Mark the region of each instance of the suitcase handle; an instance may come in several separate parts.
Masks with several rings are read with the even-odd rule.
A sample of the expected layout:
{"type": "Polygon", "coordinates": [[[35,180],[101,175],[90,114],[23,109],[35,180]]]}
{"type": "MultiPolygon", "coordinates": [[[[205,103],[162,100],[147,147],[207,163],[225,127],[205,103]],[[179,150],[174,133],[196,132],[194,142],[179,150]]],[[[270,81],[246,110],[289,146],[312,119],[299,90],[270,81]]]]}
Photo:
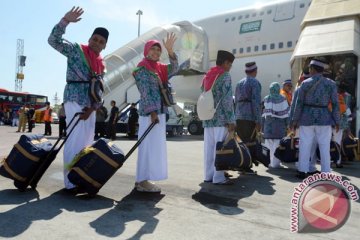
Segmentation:
{"type": "Polygon", "coordinates": [[[125,160],[130,156],[141,143],[151,130],[157,123],[158,122],[152,122],[143,134],[135,144],[129,151],[126,155],[125,158],[125,160]]]}
{"type": "MultiPolygon", "coordinates": [[[[46,161],[53,153],[56,147],[60,141],[61,139],[61,137],[59,137],[45,157],[37,170],[31,179],[30,178],[29,185],[34,189],[36,189],[37,184],[39,181],[41,177],[49,166],[51,164],[46,161]]],[[[78,117],[75,123],[72,127],[70,131],[63,140],[63,141],[57,150],[58,151],[60,150],[65,143],[68,138],[75,128],[79,122],[81,120],[78,117]]],[[[66,128],[66,131],[73,122],[82,112],[76,112],[66,128]]]]}

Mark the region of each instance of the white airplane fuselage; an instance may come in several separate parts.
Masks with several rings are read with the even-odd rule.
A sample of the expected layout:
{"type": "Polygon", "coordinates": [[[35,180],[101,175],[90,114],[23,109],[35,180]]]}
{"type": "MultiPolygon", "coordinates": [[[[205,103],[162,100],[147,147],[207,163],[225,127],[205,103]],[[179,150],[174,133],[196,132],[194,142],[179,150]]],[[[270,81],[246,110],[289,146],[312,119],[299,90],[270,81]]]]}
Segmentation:
{"type": "MultiPolygon", "coordinates": [[[[262,85],[262,96],[267,95],[270,83],[275,81],[281,83],[285,80],[292,78],[291,74],[290,59],[295,47],[300,34],[300,25],[312,0],[291,0],[271,4],[256,8],[236,10],[193,22],[205,30],[208,38],[209,58],[209,67],[215,66],[217,50],[226,50],[233,53],[236,57],[230,72],[234,91],[237,82],[246,76],[245,72],[245,63],[255,61],[258,67],[258,73],[257,78],[262,85]]],[[[172,81],[175,87],[178,97],[185,102],[196,102],[199,95],[202,76],[193,76],[191,77],[175,77],[172,81]]],[[[298,76],[294,76],[293,82],[296,82],[298,76]]]]}

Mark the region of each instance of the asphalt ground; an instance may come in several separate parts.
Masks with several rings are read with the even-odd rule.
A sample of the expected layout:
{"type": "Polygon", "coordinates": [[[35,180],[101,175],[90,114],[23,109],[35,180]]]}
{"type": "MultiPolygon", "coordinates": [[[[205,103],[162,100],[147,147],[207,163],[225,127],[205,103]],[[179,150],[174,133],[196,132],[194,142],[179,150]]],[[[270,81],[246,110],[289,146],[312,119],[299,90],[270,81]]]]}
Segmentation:
{"type": "MultiPolygon", "coordinates": [[[[290,233],[290,218],[291,200],[295,189],[302,182],[295,178],[295,167],[290,165],[281,169],[269,170],[263,166],[255,167],[258,175],[244,175],[231,170],[235,184],[231,186],[219,186],[203,182],[203,136],[183,136],[168,138],[169,179],[158,183],[162,190],[160,194],[139,193],[133,190],[135,175],[137,150],[100,191],[95,198],[89,198],[85,195],[72,196],[63,191],[62,150],[39,183],[36,190],[19,191],[15,189],[11,180],[0,176],[0,239],[162,239],[166,240],[173,239],[302,239],[358,239],[360,235],[359,221],[360,217],[360,200],[351,201],[350,215],[344,226],[337,230],[329,233],[316,232],[304,233],[290,233]]],[[[15,132],[18,128],[7,126],[0,126],[0,157],[5,157],[22,134],[15,132]]],[[[338,174],[356,186],[360,186],[360,161],[347,163],[343,169],[334,168],[334,173],[338,174]]],[[[124,135],[118,134],[115,144],[126,153],[135,144],[135,140],[129,140],[124,135]]],[[[53,136],[48,138],[55,142],[59,126],[53,125],[53,136]]],[[[45,126],[40,124],[34,129],[34,133],[43,133],[45,126]]]]}

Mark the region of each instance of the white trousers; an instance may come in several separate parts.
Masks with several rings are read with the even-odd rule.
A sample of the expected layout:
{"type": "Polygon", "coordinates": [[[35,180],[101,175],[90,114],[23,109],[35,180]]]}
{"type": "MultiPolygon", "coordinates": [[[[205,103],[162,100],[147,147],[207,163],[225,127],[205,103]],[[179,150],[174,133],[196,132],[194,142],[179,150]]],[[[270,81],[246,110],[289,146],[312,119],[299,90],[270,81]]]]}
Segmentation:
{"type": "MultiPolygon", "coordinates": [[[[343,129],[339,129],[339,130],[337,133],[335,128],[334,130],[333,128],[332,132],[333,136],[333,140],[339,144],[341,146],[342,139],[343,135],[343,129]]],[[[339,158],[336,162],[337,164],[341,164],[341,153],[339,154],[339,158]]]]}
{"type": "MultiPolygon", "coordinates": [[[[137,163],[136,178],[136,182],[140,182],[145,180],[149,180],[156,181],[163,180],[168,178],[167,150],[166,145],[166,114],[159,114],[159,123],[155,125],[139,146],[137,163]]],[[[151,123],[151,116],[139,116],[139,122],[138,137],[140,138],[149,126],[151,123]]]]}
{"type": "Polygon", "coordinates": [[[228,131],[227,128],[223,127],[209,127],[211,128],[206,127],[205,129],[204,127],[204,171],[205,181],[211,181],[214,183],[219,183],[225,181],[226,179],[224,175],[224,171],[216,171],[215,167],[216,147],[216,143],[220,141],[224,141],[225,138],[228,131]]]}
{"type": "Polygon", "coordinates": [[[316,153],[317,146],[318,148],[317,142],[314,141],[312,144],[311,149],[310,156],[311,156],[309,168],[309,172],[313,172],[317,171],[316,164],[319,158],[318,157],[316,153]]]}
{"type": "Polygon", "coordinates": [[[321,158],[321,172],[331,172],[330,165],[330,142],[331,138],[332,130],[331,126],[299,126],[299,161],[298,170],[302,172],[310,172],[309,168],[310,158],[312,155],[313,145],[318,144],[320,152],[321,158]]]}
{"type": "Polygon", "coordinates": [[[270,164],[269,166],[273,168],[279,168],[281,164],[280,160],[274,156],[275,151],[277,147],[278,147],[280,143],[280,139],[265,139],[264,146],[266,146],[270,151],[270,164]]]}
{"type": "MultiPolygon", "coordinates": [[[[69,171],[65,167],[72,161],[76,154],[80,152],[84,148],[92,144],[94,140],[95,125],[96,117],[95,111],[91,113],[91,114],[87,120],[80,120],[80,121],[73,131],[69,136],[64,146],[64,158],[63,156],[64,164],[64,183],[66,188],[72,188],[75,186],[69,181],[67,176],[69,171]]],[[[66,125],[69,126],[68,128],[67,134],[69,134],[71,129],[73,125],[76,121],[76,118],[70,127],[69,125],[70,121],[77,112],[81,112],[83,107],[75,102],[66,102],[64,105],[66,117],[66,125]]]]}

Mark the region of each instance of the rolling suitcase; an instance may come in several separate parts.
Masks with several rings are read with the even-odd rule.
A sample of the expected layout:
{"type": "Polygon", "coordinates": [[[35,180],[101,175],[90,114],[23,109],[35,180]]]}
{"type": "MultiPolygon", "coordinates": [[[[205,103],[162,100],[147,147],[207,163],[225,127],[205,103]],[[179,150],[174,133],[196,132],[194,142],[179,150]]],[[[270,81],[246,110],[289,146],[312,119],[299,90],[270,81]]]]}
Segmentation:
{"type": "Polygon", "coordinates": [[[157,123],[152,123],[147,129],[141,137],[125,156],[120,149],[109,141],[101,138],[89,147],[83,149],[80,153],[76,155],[70,166],[68,166],[69,171],[68,176],[69,181],[90,195],[95,195],[102,187],[115,173],[123,164],[134,151],[139,146],[146,136],[155,125],[157,123]]]}
{"type": "MultiPolygon", "coordinates": [[[[5,159],[0,169],[0,175],[14,180],[14,186],[23,192],[29,185],[36,190],[37,184],[45,172],[56,157],[57,154],[65,143],[67,139],[80,120],[79,118],[78,118],[72,128],[59,147],[57,147],[62,137],[58,138],[54,145],[41,134],[22,135],[9,154],[5,159]]],[[[82,113],[77,113],[70,122],[69,127],[74,120],[73,119],[82,113]]]]}

